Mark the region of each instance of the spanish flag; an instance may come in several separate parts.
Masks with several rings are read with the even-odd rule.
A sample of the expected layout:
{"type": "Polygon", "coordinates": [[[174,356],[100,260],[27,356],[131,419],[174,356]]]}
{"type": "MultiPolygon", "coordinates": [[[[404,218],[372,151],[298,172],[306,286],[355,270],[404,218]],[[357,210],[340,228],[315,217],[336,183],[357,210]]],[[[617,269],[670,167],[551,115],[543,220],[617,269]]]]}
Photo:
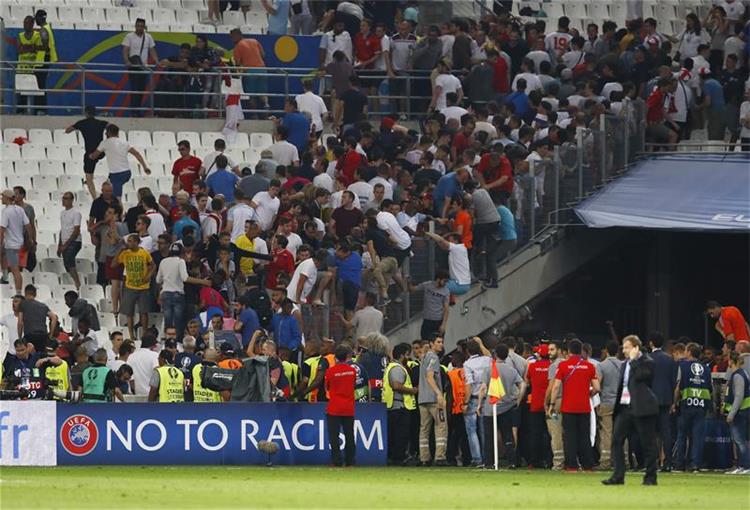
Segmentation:
{"type": "Polygon", "coordinates": [[[491,377],[488,390],[488,399],[490,404],[496,404],[503,398],[506,393],[498,371],[496,362],[493,360],[491,363],[491,377]]]}

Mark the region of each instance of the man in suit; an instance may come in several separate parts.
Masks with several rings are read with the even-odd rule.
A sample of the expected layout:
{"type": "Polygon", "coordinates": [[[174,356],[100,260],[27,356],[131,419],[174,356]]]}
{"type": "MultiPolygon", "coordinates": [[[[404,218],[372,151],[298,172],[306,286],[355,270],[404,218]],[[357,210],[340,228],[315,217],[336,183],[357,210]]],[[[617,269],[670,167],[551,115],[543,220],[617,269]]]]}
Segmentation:
{"type": "Polygon", "coordinates": [[[656,426],[659,409],[658,400],[652,389],[654,376],[654,361],[649,355],[641,351],[642,345],[641,341],[635,334],[623,338],[623,350],[628,361],[623,364],[616,400],[614,433],[612,449],[612,455],[614,463],[614,472],[610,478],[602,481],[603,485],[624,485],[625,466],[624,445],[625,440],[634,430],[637,434],[644,454],[646,470],[643,480],[643,485],[657,485],[656,426]]]}
{"type": "MultiPolygon", "coordinates": [[[[652,350],[651,354],[654,364],[653,390],[656,395],[659,406],[657,424],[660,446],[663,451],[664,457],[661,472],[672,472],[672,452],[673,448],[672,425],[673,416],[671,413],[671,409],[677,377],[677,364],[671,356],[662,350],[664,345],[664,336],[658,332],[652,332],[649,336],[649,342],[652,350]]],[[[659,453],[659,448],[657,448],[657,458],[659,453]]]]}

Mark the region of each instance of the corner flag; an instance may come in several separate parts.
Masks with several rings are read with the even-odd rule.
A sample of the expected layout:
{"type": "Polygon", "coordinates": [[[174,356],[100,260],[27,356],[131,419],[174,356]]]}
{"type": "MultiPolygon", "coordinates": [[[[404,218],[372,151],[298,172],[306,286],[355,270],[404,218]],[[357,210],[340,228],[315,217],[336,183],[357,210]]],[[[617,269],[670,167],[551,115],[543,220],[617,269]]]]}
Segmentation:
{"type": "Polygon", "coordinates": [[[506,393],[498,372],[497,365],[493,360],[491,366],[491,377],[488,389],[488,399],[490,404],[496,404],[504,397],[506,393]]]}

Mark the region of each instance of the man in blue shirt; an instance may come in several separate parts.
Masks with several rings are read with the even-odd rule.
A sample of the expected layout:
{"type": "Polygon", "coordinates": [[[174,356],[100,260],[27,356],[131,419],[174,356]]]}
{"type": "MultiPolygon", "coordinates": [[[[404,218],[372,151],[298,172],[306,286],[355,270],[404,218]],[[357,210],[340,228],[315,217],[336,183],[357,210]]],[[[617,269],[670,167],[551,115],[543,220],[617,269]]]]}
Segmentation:
{"type": "Polygon", "coordinates": [[[713,76],[709,68],[701,68],[699,72],[703,97],[703,107],[706,113],[708,138],[710,140],[724,141],[726,129],[726,105],[723,87],[713,76]]]}
{"type": "Polygon", "coordinates": [[[441,177],[432,193],[434,208],[434,214],[438,217],[445,217],[448,209],[448,201],[461,193],[464,185],[469,180],[469,171],[465,168],[458,168],[455,172],[451,172],[441,177]]]}
{"type": "Polygon", "coordinates": [[[285,104],[285,114],[280,124],[288,129],[288,134],[287,141],[292,144],[295,145],[300,155],[308,150],[311,122],[306,116],[298,111],[298,106],[295,98],[288,98],[285,104]]]}
{"type": "Polygon", "coordinates": [[[335,254],[334,267],[338,278],[342,283],[343,302],[344,314],[347,320],[350,320],[355,310],[359,295],[359,291],[361,284],[361,274],[363,269],[362,260],[360,254],[353,251],[347,242],[339,242],[336,247],[335,254]]]}
{"type": "Polygon", "coordinates": [[[287,34],[287,27],[289,18],[290,2],[289,0],[261,0],[261,4],[268,15],[268,26],[267,33],[274,35],[283,35],[287,34]]]}
{"type": "Polygon", "coordinates": [[[498,261],[504,260],[509,254],[513,252],[516,247],[517,241],[517,235],[515,221],[513,214],[506,205],[507,200],[503,200],[497,208],[499,214],[501,219],[499,225],[500,246],[498,248],[498,261]]]}
{"type": "Polygon", "coordinates": [[[274,339],[279,347],[287,348],[292,351],[296,351],[302,347],[301,339],[302,341],[301,330],[298,321],[292,314],[294,303],[288,298],[284,298],[281,302],[281,312],[274,315],[271,323],[274,339]]]}
{"type": "Polygon", "coordinates": [[[254,333],[261,328],[257,312],[249,306],[249,301],[243,297],[240,300],[241,311],[234,325],[234,331],[241,334],[243,350],[246,349],[254,333]]]}
{"type": "Polygon", "coordinates": [[[526,117],[530,110],[528,95],[526,93],[527,83],[525,79],[519,78],[516,85],[517,91],[506,97],[505,104],[512,104],[514,109],[515,114],[522,118],[526,117]]]}
{"type": "Polygon", "coordinates": [[[201,239],[200,234],[200,226],[190,217],[191,211],[191,206],[188,204],[184,204],[178,208],[180,218],[175,223],[173,227],[172,233],[175,240],[182,240],[183,236],[183,231],[187,226],[193,228],[196,240],[201,239]]]}
{"type": "Polygon", "coordinates": [[[206,184],[212,197],[219,194],[224,196],[226,205],[234,203],[234,190],[239,178],[235,173],[228,171],[228,161],[226,156],[222,154],[216,156],[214,164],[217,169],[206,179],[206,184]]]}

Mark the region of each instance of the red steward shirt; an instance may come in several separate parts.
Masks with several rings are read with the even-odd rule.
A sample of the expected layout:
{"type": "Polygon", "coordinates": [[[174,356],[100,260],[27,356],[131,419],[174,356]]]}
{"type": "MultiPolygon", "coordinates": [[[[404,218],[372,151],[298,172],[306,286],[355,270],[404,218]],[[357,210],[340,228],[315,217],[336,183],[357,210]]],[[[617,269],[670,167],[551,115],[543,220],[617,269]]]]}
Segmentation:
{"type": "Polygon", "coordinates": [[[562,401],[560,410],[564,413],[590,413],[591,409],[590,404],[590,390],[591,381],[597,379],[596,372],[594,365],[585,360],[579,355],[572,355],[566,360],[561,362],[558,367],[556,373],[556,379],[562,381],[562,401]]]}
{"type": "Polygon", "coordinates": [[[548,385],[548,375],[549,367],[551,363],[549,359],[544,358],[530,364],[528,368],[528,377],[531,387],[531,398],[529,408],[530,412],[544,412],[544,405],[545,395],[548,385]]]}
{"type": "Polygon", "coordinates": [[[325,388],[329,395],[329,400],[326,409],[326,414],[333,416],[354,416],[355,403],[354,394],[356,375],[356,370],[353,366],[343,363],[338,363],[325,371],[325,388]]]}
{"type": "Polygon", "coordinates": [[[499,166],[491,168],[489,163],[490,155],[486,154],[481,157],[477,170],[483,177],[486,184],[490,184],[498,180],[504,176],[508,177],[502,185],[494,189],[507,191],[508,193],[512,193],[514,185],[513,173],[511,163],[505,156],[501,156],[499,166]]]}
{"type": "MultiPolygon", "coordinates": [[[[353,43],[356,61],[363,62],[372,58],[376,53],[381,51],[381,41],[374,33],[370,33],[366,38],[360,31],[354,37],[353,43]]],[[[375,63],[374,62],[362,67],[365,69],[371,69],[375,63]]]]}
{"type": "Polygon", "coordinates": [[[187,158],[180,158],[173,164],[172,175],[179,178],[183,190],[184,190],[192,194],[193,190],[193,182],[198,179],[202,163],[201,159],[194,156],[187,158]]]}

